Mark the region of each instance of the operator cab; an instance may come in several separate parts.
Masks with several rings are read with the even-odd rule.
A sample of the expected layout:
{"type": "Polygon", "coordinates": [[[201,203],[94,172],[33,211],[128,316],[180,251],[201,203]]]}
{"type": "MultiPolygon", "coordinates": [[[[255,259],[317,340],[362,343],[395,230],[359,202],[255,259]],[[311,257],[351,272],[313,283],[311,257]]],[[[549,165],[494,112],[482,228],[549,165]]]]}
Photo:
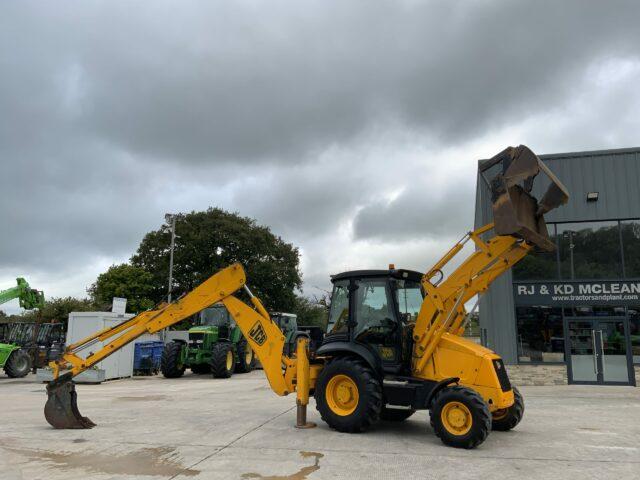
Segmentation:
{"type": "MultiPolygon", "coordinates": [[[[204,309],[198,314],[197,323],[197,327],[217,327],[218,337],[222,339],[226,339],[230,338],[230,333],[236,325],[235,322],[224,305],[219,303],[204,309]]],[[[195,328],[199,333],[202,329],[195,328]]],[[[190,338],[192,336],[190,332],[190,338]]]]}
{"type": "Polygon", "coordinates": [[[399,374],[407,371],[410,367],[412,344],[412,330],[423,300],[423,292],[421,286],[422,273],[415,271],[391,268],[387,270],[362,270],[345,272],[332,277],[333,288],[330,312],[324,344],[339,341],[359,344],[365,347],[380,359],[383,370],[387,373],[399,374]]]}

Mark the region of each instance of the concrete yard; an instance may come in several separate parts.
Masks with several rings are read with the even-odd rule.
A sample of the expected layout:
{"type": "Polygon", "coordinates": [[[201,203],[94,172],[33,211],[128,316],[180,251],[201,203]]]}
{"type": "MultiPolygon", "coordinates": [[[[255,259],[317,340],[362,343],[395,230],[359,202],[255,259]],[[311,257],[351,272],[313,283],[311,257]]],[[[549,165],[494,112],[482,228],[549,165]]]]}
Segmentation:
{"type": "Polygon", "coordinates": [[[54,431],[45,421],[42,411],[46,398],[44,385],[36,382],[34,376],[12,380],[0,374],[0,479],[9,479],[237,479],[279,479],[283,480],[416,478],[453,479],[521,478],[542,479],[640,479],[640,388],[627,387],[560,386],[522,388],[526,404],[525,420],[510,433],[493,432],[479,449],[468,451],[443,446],[430,429],[426,412],[419,412],[403,424],[382,423],[366,434],[352,435],[333,432],[319,418],[312,400],[309,419],[318,423],[317,429],[295,430],[295,396],[280,398],[272,394],[261,371],[222,380],[187,374],[182,379],[168,380],[161,377],[143,377],[78,387],[80,411],[99,425],[91,430],[54,431]]]}

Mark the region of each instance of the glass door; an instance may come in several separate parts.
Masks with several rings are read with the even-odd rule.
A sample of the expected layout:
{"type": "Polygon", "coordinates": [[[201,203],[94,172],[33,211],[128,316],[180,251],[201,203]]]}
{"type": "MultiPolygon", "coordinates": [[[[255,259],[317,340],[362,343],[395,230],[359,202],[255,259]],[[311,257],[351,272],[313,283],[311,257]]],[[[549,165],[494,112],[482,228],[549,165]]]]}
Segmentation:
{"type": "Polygon", "coordinates": [[[609,317],[605,319],[594,317],[568,317],[567,322],[569,360],[568,365],[569,383],[602,384],[635,385],[635,381],[631,356],[629,355],[626,319],[622,317],[609,317]]]}

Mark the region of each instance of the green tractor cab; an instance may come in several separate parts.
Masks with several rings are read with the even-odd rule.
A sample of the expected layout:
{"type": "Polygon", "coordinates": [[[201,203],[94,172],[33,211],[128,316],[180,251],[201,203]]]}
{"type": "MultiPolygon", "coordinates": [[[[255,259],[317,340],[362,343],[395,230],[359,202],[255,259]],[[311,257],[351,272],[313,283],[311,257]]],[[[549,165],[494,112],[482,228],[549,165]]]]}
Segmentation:
{"type": "Polygon", "coordinates": [[[277,325],[283,333],[285,337],[285,343],[283,353],[288,356],[292,356],[295,351],[298,338],[303,336],[309,339],[310,350],[314,351],[321,344],[324,334],[324,329],[318,326],[301,326],[297,324],[297,315],[291,313],[275,312],[270,313],[271,318],[277,325]]]}
{"type": "Polygon", "coordinates": [[[224,306],[219,304],[201,311],[197,317],[197,324],[188,331],[188,342],[176,340],[166,344],[163,351],[161,362],[161,371],[166,378],[176,378],[182,376],[187,367],[195,374],[211,374],[216,378],[229,378],[234,373],[246,373],[253,370],[256,361],[253,350],[249,347],[241,332],[224,306]]]}

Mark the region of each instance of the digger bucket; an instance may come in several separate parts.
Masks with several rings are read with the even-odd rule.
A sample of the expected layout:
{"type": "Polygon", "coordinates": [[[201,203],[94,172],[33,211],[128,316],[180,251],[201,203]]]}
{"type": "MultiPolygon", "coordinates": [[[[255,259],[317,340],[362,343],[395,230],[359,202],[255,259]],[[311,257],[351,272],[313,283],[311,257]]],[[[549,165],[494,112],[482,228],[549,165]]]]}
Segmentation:
{"type": "Polygon", "coordinates": [[[47,386],[48,399],[45,405],[44,412],[46,419],[51,426],[57,429],[85,429],[92,428],[97,425],[88,418],[81,415],[77,405],[77,395],[74,382],[69,378],[63,378],[50,382],[47,386]]]}
{"type": "Polygon", "coordinates": [[[524,145],[509,147],[480,165],[480,172],[490,188],[494,221],[494,232],[499,235],[511,235],[521,238],[530,244],[548,251],[554,250],[554,243],[549,239],[544,214],[566,203],[569,197],[566,188],[532,151],[524,145]],[[540,172],[544,173],[550,183],[540,201],[531,193],[535,178],[540,172]],[[486,179],[485,172],[499,170],[491,179],[486,179]]]}

